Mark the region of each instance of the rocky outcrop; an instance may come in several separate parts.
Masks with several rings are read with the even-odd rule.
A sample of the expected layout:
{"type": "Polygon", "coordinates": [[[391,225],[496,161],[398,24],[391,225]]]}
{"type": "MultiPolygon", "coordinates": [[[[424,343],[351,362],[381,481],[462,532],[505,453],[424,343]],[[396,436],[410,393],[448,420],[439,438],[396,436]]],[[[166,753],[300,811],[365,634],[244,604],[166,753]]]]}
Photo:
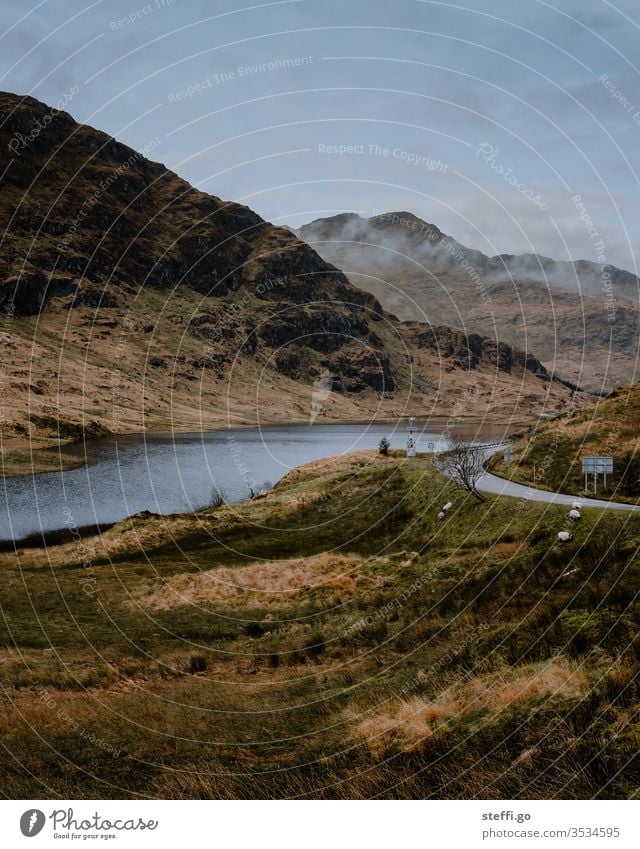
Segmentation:
{"type": "Polygon", "coordinates": [[[339,307],[310,307],[304,308],[293,308],[280,312],[276,318],[263,322],[256,331],[260,338],[272,347],[282,347],[294,341],[298,344],[325,353],[336,351],[353,340],[368,334],[368,324],[365,317],[339,307]]]}
{"type": "Polygon", "coordinates": [[[474,370],[484,361],[500,371],[511,373],[515,365],[539,377],[549,380],[550,376],[546,368],[536,358],[514,349],[504,343],[475,334],[469,334],[445,326],[427,327],[406,321],[405,326],[411,330],[411,336],[419,347],[429,349],[445,360],[449,360],[464,369],[474,370]]]}
{"type": "Polygon", "coordinates": [[[344,387],[346,391],[358,393],[372,388],[377,392],[392,393],[396,387],[388,356],[382,352],[362,349],[340,356],[330,364],[336,372],[345,378],[344,387]]]}

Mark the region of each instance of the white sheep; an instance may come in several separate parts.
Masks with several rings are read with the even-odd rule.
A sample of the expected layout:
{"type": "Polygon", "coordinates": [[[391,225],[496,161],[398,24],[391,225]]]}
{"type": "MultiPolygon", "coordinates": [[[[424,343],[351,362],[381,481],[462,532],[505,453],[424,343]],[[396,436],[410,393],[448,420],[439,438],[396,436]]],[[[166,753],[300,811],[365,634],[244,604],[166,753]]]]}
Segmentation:
{"type": "Polygon", "coordinates": [[[448,510],[453,506],[452,502],[448,502],[443,506],[442,511],[442,512],[447,513],[448,510]]]}
{"type": "Polygon", "coordinates": [[[573,521],[577,521],[581,519],[581,514],[579,510],[577,509],[571,509],[568,513],[568,518],[572,520],[573,521]]]}
{"type": "Polygon", "coordinates": [[[574,510],[581,510],[583,506],[581,502],[575,501],[574,501],[570,507],[574,510]]]}
{"type": "Polygon", "coordinates": [[[570,541],[572,538],[572,534],[567,531],[560,531],[557,536],[558,540],[564,542],[570,541]]]}
{"type": "Polygon", "coordinates": [[[442,520],[444,519],[446,515],[445,512],[441,511],[438,514],[437,518],[440,520],[442,520]]]}

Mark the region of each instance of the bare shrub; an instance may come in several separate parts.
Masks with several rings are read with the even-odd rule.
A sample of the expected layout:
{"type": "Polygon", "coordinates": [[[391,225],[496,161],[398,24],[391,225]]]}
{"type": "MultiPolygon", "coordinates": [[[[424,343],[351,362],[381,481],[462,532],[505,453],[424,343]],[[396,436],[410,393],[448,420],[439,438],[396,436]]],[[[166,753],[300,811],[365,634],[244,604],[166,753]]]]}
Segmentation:
{"type": "Polygon", "coordinates": [[[217,508],[221,507],[226,503],[226,499],[223,490],[215,486],[214,487],[212,492],[210,506],[213,508],[217,508]]]}
{"type": "Polygon", "coordinates": [[[484,472],[484,449],[465,439],[454,439],[449,449],[438,456],[434,462],[434,467],[442,474],[450,478],[457,488],[471,493],[478,501],[482,502],[486,499],[477,489],[477,484],[484,472]]]}

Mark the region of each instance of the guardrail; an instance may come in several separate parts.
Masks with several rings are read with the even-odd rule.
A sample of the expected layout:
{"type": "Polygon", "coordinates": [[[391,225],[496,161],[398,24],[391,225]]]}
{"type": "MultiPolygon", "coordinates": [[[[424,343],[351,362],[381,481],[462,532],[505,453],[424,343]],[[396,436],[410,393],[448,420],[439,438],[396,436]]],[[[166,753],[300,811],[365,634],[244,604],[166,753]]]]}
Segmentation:
{"type": "MultiPolygon", "coordinates": [[[[505,447],[510,444],[511,440],[510,438],[506,438],[506,439],[490,443],[473,443],[472,448],[485,449],[505,447]]],[[[436,443],[432,442],[428,442],[428,447],[431,451],[435,451],[435,447],[436,443]]],[[[443,450],[444,451],[448,450],[445,447],[443,450]]]]}

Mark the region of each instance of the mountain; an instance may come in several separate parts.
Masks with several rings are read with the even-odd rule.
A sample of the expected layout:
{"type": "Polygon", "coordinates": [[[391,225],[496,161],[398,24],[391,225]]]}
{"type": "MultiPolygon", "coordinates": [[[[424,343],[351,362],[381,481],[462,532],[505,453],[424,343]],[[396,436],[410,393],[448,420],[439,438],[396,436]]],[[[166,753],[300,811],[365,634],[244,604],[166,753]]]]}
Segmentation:
{"type": "Polygon", "coordinates": [[[343,269],[356,286],[375,295],[384,307],[400,317],[450,325],[497,338],[510,345],[523,347],[541,360],[548,369],[592,391],[601,392],[635,380],[640,315],[638,278],[627,271],[582,260],[569,264],[533,254],[488,256],[464,246],[432,225],[407,212],[395,212],[366,219],[351,213],[317,220],[298,229],[298,235],[317,250],[322,257],[343,269]]]}
{"type": "Polygon", "coordinates": [[[400,321],[384,311],[375,297],[350,283],[346,276],[288,230],[272,226],[246,207],[200,192],[166,168],[110,137],[32,98],[0,93],[0,146],[10,154],[2,175],[0,207],[6,227],[0,248],[0,326],[4,351],[2,412],[4,438],[65,437],[156,429],[193,429],[221,424],[395,417],[408,412],[449,416],[465,390],[472,390],[473,402],[458,408],[460,416],[521,416],[542,409],[562,410],[576,401],[570,388],[549,375],[538,361],[502,343],[447,328],[400,321]]]}

